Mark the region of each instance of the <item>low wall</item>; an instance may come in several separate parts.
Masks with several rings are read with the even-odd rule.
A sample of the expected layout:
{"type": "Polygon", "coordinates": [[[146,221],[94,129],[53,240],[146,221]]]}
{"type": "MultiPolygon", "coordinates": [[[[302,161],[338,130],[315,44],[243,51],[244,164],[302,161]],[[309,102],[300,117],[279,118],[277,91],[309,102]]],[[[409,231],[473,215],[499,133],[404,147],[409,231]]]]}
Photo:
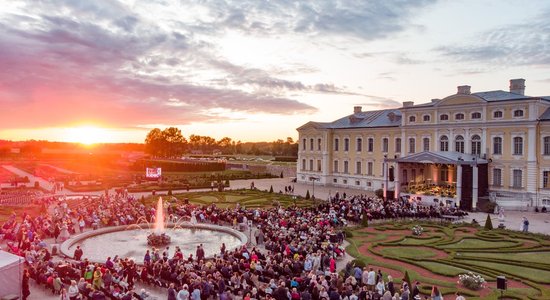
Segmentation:
{"type": "MultiPolygon", "coordinates": [[[[136,229],[133,225],[137,226],[143,229],[153,228],[154,224],[146,225],[148,224],[129,224],[131,225],[126,225],[106,227],[95,230],[91,230],[77,235],[69,239],[62,243],[59,249],[60,253],[68,257],[72,258],[74,253],[71,253],[69,250],[72,246],[84,240],[92,237],[109,233],[136,229]],[[133,227],[130,229],[127,227],[133,227]]],[[[240,240],[241,244],[237,247],[230,249],[226,249],[229,251],[248,243],[248,237],[243,233],[231,228],[210,224],[196,224],[184,223],[182,224],[177,224],[178,227],[192,229],[202,229],[223,232],[232,235],[240,240]]],[[[172,228],[177,225],[173,223],[167,223],[164,228],[172,228]]],[[[104,261],[97,261],[89,258],[89,262],[100,263],[104,263],[104,261]]]]}

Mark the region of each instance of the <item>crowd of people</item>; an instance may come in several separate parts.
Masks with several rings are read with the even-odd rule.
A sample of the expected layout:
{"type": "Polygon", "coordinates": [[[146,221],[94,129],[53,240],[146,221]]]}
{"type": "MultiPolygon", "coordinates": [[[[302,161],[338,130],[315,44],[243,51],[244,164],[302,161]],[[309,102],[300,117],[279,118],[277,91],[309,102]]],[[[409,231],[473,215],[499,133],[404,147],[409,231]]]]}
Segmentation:
{"type": "MultiPolygon", "coordinates": [[[[7,241],[11,251],[26,258],[26,269],[23,289],[25,298],[29,295],[29,278],[58,294],[61,299],[147,299],[151,296],[144,290],[137,291],[136,282],[143,286],[153,285],[166,288],[169,300],[194,299],[331,299],[418,299],[417,284],[411,287],[405,282],[398,289],[390,275],[385,277],[371,267],[360,268],[349,264],[344,268],[344,277],[337,272],[337,263],[345,251],[342,244],[345,237],[342,229],[350,223],[357,223],[364,220],[407,217],[432,218],[450,214],[463,215],[461,211],[453,207],[423,206],[405,199],[390,201],[364,196],[336,196],[314,208],[283,207],[279,206],[268,209],[248,209],[239,206],[226,209],[219,208],[215,204],[199,206],[176,201],[166,207],[168,217],[172,220],[192,218],[202,222],[240,227],[254,226],[251,242],[236,249],[226,249],[223,244],[218,254],[206,259],[198,246],[196,253],[183,253],[176,245],[163,249],[150,248],[144,255],[144,265],[138,264],[130,257],[118,257],[115,252],[102,264],[88,262],[85,251],[78,248],[73,257],[56,258],[43,239],[51,238],[59,243],[73,234],[100,227],[133,224],[143,221],[154,222],[155,208],[144,204],[133,196],[120,193],[101,197],[90,205],[71,208],[66,201],[54,199],[46,213],[36,217],[12,215],[2,226],[0,232],[7,241]]],[[[441,299],[435,286],[431,299],[441,299]]]]}

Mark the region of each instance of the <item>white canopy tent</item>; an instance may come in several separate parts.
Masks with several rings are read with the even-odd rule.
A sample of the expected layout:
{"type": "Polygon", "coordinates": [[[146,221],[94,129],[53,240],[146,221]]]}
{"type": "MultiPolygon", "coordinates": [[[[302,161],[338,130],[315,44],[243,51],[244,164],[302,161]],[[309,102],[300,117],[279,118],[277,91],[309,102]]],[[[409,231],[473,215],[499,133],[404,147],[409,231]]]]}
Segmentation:
{"type": "Polygon", "coordinates": [[[0,298],[10,294],[17,295],[21,298],[22,294],[22,278],[24,270],[24,259],[16,255],[0,250],[0,298]]]}

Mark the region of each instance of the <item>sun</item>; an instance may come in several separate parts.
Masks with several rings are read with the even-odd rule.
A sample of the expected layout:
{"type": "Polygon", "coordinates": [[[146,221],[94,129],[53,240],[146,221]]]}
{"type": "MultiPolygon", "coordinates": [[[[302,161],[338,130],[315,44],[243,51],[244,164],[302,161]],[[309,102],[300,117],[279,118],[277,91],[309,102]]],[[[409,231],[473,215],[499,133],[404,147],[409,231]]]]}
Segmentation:
{"type": "Polygon", "coordinates": [[[103,128],[92,126],[81,126],[77,127],[68,128],[68,134],[67,141],[79,143],[86,145],[90,145],[103,142],[107,139],[107,131],[103,128]]]}

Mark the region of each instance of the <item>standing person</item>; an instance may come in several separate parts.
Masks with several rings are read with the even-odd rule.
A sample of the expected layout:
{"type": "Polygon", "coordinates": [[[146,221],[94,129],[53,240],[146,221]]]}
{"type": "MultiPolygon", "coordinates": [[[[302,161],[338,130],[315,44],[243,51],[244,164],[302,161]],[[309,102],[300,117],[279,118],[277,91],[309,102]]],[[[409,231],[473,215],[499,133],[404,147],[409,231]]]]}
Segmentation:
{"type": "Polygon", "coordinates": [[[376,282],[376,274],[372,267],[370,268],[369,269],[367,281],[367,284],[369,291],[374,291],[374,289],[376,282]]]}
{"type": "Polygon", "coordinates": [[[81,246],[77,246],[77,247],[74,252],[74,258],[75,260],[80,261],[83,254],[83,252],[81,248],[79,247],[81,246]]]}
{"type": "Polygon", "coordinates": [[[413,298],[421,293],[419,292],[420,282],[418,281],[416,281],[413,287],[412,292],[412,296],[411,294],[412,298],[413,298]]]}
{"type": "Polygon", "coordinates": [[[466,300],[466,298],[459,293],[461,292],[456,292],[456,296],[458,296],[454,299],[457,300],[466,300]]]}
{"type": "Polygon", "coordinates": [[[396,291],[395,290],[394,282],[393,281],[393,277],[390,275],[388,275],[387,278],[388,279],[387,286],[387,290],[391,293],[389,294],[394,295],[396,291]]]}
{"type": "Polygon", "coordinates": [[[29,278],[30,278],[29,271],[26,269],[24,272],[22,282],[22,290],[23,300],[26,300],[29,295],[30,295],[29,278]]]}
{"type": "Polygon", "coordinates": [[[190,294],[188,290],[188,285],[186,284],[184,284],[182,290],[181,289],[177,295],[177,300],[189,300],[190,294]]]}
{"type": "Polygon", "coordinates": [[[434,300],[443,300],[443,298],[439,290],[436,286],[432,286],[431,299],[434,300]]]}
{"type": "Polygon", "coordinates": [[[70,300],[77,300],[80,294],[79,289],[75,280],[71,280],[71,283],[68,289],[67,294],[70,300]]]}
{"type": "Polygon", "coordinates": [[[522,231],[526,233],[527,232],[528,232],[529,223],[528,219],[524,216],[522,220],[522,231]]]}
{"type": "Polygon", "coordinates": [[[167,300],[177,300],[177,297],[174,283],[170,283],[168,291],[168,295],[167,300]]]}

